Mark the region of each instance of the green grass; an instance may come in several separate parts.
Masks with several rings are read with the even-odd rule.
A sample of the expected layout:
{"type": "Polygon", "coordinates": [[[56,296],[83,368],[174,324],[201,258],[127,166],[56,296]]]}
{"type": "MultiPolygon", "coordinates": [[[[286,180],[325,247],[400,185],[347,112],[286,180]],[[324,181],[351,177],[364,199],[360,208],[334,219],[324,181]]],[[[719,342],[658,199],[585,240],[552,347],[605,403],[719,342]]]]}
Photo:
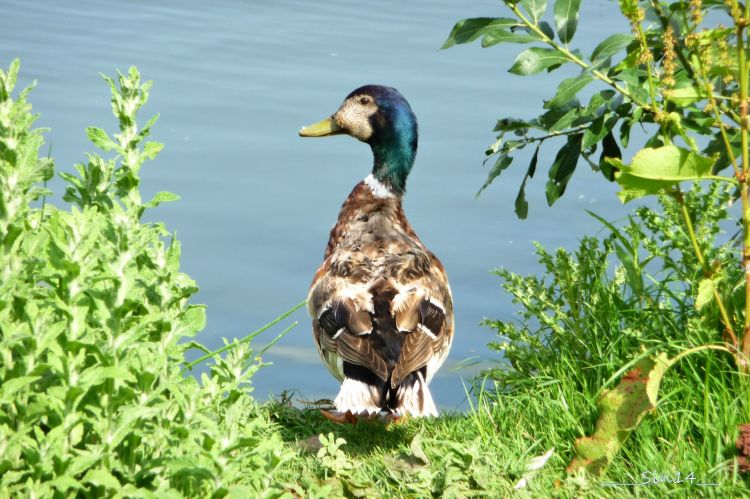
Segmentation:
{"type": "Polygon", "coordinates": [[[703,396],[702,359],[696,358],[685,370],[693,375],[665,381],[663,399],[655,413],[647,416],[631,436],[607,473],[600,478],[568,477],[565,470],[575,453],[573,446],[575,439],[591,433],[597,416],[595,393],[580,391],[563,372],[556,378],[530,380],[527,386],[506,394],[485,392],[467,413],[446,413],[435,419],[413,419],[401,424],[385,426],[376,422],[344,426],[329,422],[315,410],[301,410],[290,406],[287,400],[268,403],[263,406],[285,444],[295,455],[281,466],[278,477],[287,491],[304,496],[320,494],[375,497],[464,497],[468,496],[571,497],[738,497],[748,492],[748,482],[736,473],[733,464],[735,435],[722,430],[740,424],[736,387],[726,385],[726,379],[710,377],[711,394],[703,396]],[[325,465],[318,456],[317,435],[329,433],[347,441],[340,448],[345,464],[338,467],[325,465]],[[678,484],[667,484],[609,487],[605,483],[642,483],[644,471],[654,476],[692,473],[696,480],[678,484]],[[517,491],[512,488],[522,477],[531,458],[544,453],[551,447],[556,451],[544,467],[530,478],[527,487],[517,491]],[[714,483],[718,485],[700,487],[696,483],[714,483]],[[420,458],[420,448],[428,460],[420,458]]]}

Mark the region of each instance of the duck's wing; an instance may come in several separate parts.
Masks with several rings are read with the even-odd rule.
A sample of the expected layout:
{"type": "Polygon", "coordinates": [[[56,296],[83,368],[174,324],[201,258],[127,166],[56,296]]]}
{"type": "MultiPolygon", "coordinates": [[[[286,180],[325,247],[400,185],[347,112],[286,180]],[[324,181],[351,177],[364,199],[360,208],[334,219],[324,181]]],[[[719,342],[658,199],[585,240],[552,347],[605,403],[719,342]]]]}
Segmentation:
{"type": "MultiPolygon", "coordinates": [[[[425,368],[425,378],[429,381],[446,358],[453,338],[453,312],[450,291],[443,273],[426,281],[420,279],[408,287],[402,287],[402,291],[393,298],[392,307],[397,328],[403,339],[399,359],[393,370],[391,377],[391,386],[395,387],[411,373],[425,368]]],[[[434,268],[432,274],[436,273],[434,268]]]]}
{"type": "Polygon", "coordinates": [[[322,358],[331,372],[339,379],[344,379],[344,362],[363,367],[394,389],[413,372],[425,368],[423,375],[428,382],[445,359],[451,343],[453,330],[453,315],[450,291],[441,268],[431,267],[431,271],[420,274],[418,278],[411,272],[407,280],[403,274],[380,280],[373,284],[354,283],[325,273],[314,285],[310,294],[310,311],[313,318],[314,337],[322,358]]]}
{"type": "Polygon", "coordinates": [[[344,377],[344,362],[364,367],[373,373],[384,382],[388,379],[389,371],[388,364],[381,353],[372,343],[370,336],[373,330],[372,315],[374,311],[371,293],[361,284],[352,283],[341,277],[333,276],[324,272],[319,272],[311,289],[308,301],[309,312],[313,319],[313,336],[321,357],[332,374],[341,381],[344,377]]]}

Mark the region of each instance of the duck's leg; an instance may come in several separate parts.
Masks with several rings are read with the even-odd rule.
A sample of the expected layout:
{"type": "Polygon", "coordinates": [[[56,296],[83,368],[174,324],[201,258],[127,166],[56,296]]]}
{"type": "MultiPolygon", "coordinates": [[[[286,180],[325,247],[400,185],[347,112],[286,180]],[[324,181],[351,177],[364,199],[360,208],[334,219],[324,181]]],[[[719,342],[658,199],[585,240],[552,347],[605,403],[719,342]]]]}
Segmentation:
{"type": "Polygon", "coordinates": [[[320,413],[327,419],[332,422],[339,424],[356,424],[358,421],[358,417],[349,411],[343,413],[338,411],[331,411],[320,409],[320,413]]]}

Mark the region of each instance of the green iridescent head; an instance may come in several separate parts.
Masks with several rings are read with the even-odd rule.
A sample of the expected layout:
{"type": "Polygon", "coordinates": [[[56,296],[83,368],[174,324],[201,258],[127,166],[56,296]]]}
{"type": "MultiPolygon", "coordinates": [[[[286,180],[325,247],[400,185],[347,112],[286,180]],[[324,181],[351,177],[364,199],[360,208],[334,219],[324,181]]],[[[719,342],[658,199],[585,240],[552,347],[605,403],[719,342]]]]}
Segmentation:
{"type": "Polygon", "coordinates": [[[370,145],[374,155],[373,176],[396,194],[400,195],[405,192],[406,180],[414,162],[418,139],[418,128],[416,118],[405,98],[395,88],[377,85],[366,85],[351,92],[333,116],[299,131],[301,136],[313,137],[340,134],[348,134],[370,145]]]}

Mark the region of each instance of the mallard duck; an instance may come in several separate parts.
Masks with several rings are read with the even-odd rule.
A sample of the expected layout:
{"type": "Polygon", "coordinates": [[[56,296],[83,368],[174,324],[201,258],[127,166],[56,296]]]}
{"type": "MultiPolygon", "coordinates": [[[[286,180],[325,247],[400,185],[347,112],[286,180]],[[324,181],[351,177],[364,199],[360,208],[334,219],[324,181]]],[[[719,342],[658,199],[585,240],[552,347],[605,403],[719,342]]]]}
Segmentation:
{"type": "Polygon", "coordinates": [[[394,88],[367,84],[351,92],[332,116],[300,130],[301,137],[314,137],[347,134],[370,145],[375,160],[371,173],[356,185],[343,204],[325,250],[323,262],[315,274],[309,291],[308,306],[312,319],[313,338],[322,359],[330,371],[342,384],[334,403],[337,411],[329,419],[385,416],[437,416],[437,408],[427,386],[448,355],[454,332],[452,296],[444,267],[419,239],[403,212],[402,203],[407,179],[415,159],[418,137],[417,120],[406,99],[394,88]]]}

